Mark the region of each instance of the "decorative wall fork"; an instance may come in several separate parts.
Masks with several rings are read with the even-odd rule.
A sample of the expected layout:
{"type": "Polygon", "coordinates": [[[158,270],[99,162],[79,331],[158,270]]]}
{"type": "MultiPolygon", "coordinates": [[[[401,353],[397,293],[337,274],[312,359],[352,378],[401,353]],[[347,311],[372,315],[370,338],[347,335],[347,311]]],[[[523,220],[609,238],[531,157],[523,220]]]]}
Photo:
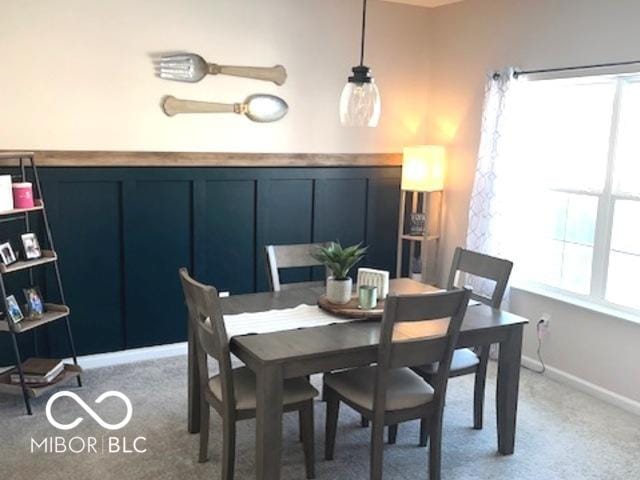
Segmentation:
{"type": "Polygon", "coordinates": [[[282,85],[286,82],[287,76],[286,69],[281,65],[277,65],[273,67],[260,67],[220,65],[213,63],[207,63],[205,59],[197,54],[187,53],[161,57],[159,62],[156,65],[158,75],[162,78],[177,81],[194,83],[203,79],[207,74],[212,75],[216,75],[220,74],[266,81],[270,81],[278,85],[282,85]]]}

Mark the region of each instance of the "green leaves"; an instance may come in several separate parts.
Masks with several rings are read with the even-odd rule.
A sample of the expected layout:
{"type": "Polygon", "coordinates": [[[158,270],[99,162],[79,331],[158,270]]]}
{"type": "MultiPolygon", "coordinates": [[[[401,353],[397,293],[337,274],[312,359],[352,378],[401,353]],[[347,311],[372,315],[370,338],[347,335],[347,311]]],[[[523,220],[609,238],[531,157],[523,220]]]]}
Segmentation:
{"type": "Polygon", "coordinates": [[[324,264],[332,273],[335,280],[344,280],[348,278],[348,274],[352,267],[362,259],[367,251],[368,247],[361,247],[362,243],[344,248],[343,248],[339,242],[332,242],[329,246],[321,248],[312,253],[313,258],[324,264]]]}

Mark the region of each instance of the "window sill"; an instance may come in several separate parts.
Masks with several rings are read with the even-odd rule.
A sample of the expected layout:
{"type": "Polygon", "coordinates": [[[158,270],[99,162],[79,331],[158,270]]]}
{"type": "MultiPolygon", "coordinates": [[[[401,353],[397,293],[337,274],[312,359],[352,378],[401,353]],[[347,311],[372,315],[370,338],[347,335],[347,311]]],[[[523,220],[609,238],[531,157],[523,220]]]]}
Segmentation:
{"type": "Polygon", "coordinates": [[[590,300],[581,298],[567,293],[535,284],[527,283],[520,283],[511,286],[512,289],[555,300],[594,312],[602,314],[619,319],[640,325],[640,314],[631,312],[623,309],[619,309],[614,306],[600,304],[590,300]]]}

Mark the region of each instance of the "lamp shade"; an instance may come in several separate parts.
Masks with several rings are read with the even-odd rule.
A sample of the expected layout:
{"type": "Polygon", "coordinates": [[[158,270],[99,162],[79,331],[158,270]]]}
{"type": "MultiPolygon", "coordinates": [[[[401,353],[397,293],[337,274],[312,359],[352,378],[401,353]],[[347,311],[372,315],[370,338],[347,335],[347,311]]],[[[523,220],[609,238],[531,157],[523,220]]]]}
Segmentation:
{"type": "Polygon", "coordinates": [[[424,145],[420,146],[404,147],[401,189],[406,191],[429,192],[440,191],[444,189],[445,148],[441,146],[424,145]]]}
{"type": "Polygon", "coordinates": [[[340,100],[340,120],[343,126],[364,127],[376,127],[379,121],[381,112],[381,101],[379,91],[374,80],[370,75],[370,71],[368,67],[361,66],[353,68],[354,75],[350,77],[342,92],[340,100]]]}

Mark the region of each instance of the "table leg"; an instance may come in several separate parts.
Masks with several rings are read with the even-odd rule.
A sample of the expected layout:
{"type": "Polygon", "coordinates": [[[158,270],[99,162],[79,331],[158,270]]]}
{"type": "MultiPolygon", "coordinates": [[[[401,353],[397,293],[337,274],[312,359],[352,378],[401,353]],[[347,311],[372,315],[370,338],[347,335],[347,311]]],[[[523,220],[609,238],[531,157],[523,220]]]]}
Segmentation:
{"type": "Polygon", "coordinates": [[[256,372],[257,390],[256,433],[256,479],[261,480],[276,480],[280,479],[282,430],[283,392],[283,377],[281,368],[277,366],[265,366],[256,372]]]}
{"type": "Polygon", "coordinates": [[[199,433],[200,429],[200,381],[197,358],[195,348],[195,333],[189,324],[188,329],[188,432],[194,434],[199,433]]]}
{"type": "Polygon", "coordinates": [[[509,328],[507,339],[500,343],[497,384],[496,403],[498,449],[501,454],[509,455],[514,453],[519,382],[520,372],[523,329],[522,325],[517,325],[509,328]]]}

